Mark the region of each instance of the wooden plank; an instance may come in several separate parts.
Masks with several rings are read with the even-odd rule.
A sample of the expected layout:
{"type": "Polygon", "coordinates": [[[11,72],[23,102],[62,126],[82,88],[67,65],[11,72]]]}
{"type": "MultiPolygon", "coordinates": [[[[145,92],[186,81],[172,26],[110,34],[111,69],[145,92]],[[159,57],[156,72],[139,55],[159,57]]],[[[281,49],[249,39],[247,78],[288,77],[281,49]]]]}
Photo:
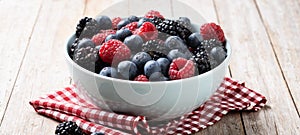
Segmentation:
{"type": "Polygon", "coordinates": [[[257,0],[257,5],[261,14],[264,23],[267,29],[268,34],[271,40],[271,42],[275,51],[286,81],[289,87],[290,92],[293,98],[295,104],[298,110],[298,116],[300,112],[300,90],[299,92],[300,83],[299,85],[300,79],[300,61],[299,59],[300,55],[299,50],[300,52],[300,45],[299,47],[300,39],[299,37],[300,33],[300,0],[287,0],[285,1],[281,0],[277,0],[272,2],[268,2],[265,0],[257,0]]]}
{"type": "MultiPolygon", "coordinates": [[[[201,25],[208,22],[214,22],[218,23],[218,20],[216,12],[213,1],[211,0],[191,0],[181,1],[173,0],[172,3],[173,4],[174,18],[177,18],[181,16],[188,16],[191,20],[192,22],[196,24],[201,25]],[[186,6],[192,7],[188,8],[186,6]],[[183,4],[187,5],[185,6],[183,4]]],[[[239,113],[235,112],[237,113],[230,113],[225,116],[218,122],[212,126],[207,128],[208,129],[203,130],[196,134],[204,134],[202,135],[211,134],[215,135],[228,134],[234,133],[237,134],[244,134],[244,131],[242,121],[239,113]]],[[[228,73],[227,76],[230,76],[229,71],[228,69],[228,73]]]]}
{"type": "Polygon", "coordinates": [[[172,14],[170,0],[155,0],[157,1],[149,0],[142,0],[144,1],[138,0],[129,0],[129,14],[131,15],[144,16],[148,11],[153,10],[159,11],[163,16],[168,17],[172,17],[172,14]]]}
{"type": "MultiPolygon", "coordinates": [[[[73,32],[79,17],[83,14],[84,4],[82,0],[74,0],[70,2],[66,0],[45,0],[41,9],[37,22],[29,42],[29,46],[25,57],[11,97],[0,128],[0,134],[4,135],[9,134],[15,135],[19,134],[30,135],[34,135],[38,134],[47,135],[54,134],[55,129],[57,122],[39,115],[33,109],[28,102],[33,99],[55,90],[56,88],[60,88],[67,85],[69,82],[69,76],[63,53],[66,40],[73,32]]],[[[25,8],[22,12],[27,12],[25,8]]],[[[26,20],[22,21],[26,23],[26,20]]],[[[23,30],[19,30],[20,33],[23,30]]],[[[22,16],[20,12],[20,16],[22,16]]]]}
{"type": "Polygon", "coordinates": [[[0,94],[0,121],[1,121],[11,94],[16,79],[19,72],[20,65],[22,64],[23,57],[26,51],[27,46],[39,11],[41,5],[41,1],[37,0],[20,0],[12,1],[8,0],[4,0],[0,2],[0,34],[0,43],[1,41],[0,50],[1,55],[0,60],[0,94]]]}
{"type": "Polygon", "coordinates": [[[220,0],[215,0],[219,18],[220,19],[220,23],[223,27],[232,45],[233,53],[231,60],[231,70],[234,78],[246,81],[247,86],[265,95],[268,99],[268,103],[271,107],[271,109],[265,108],[258,112],[253,112],[243,113],[243,119],[246,131],[246,134],[295,134],[300,133],[299,130],[300,120],[282,75],[274,53],[263,24],[260,18],[257,10],[253,10],[256,8],[254,1],[240,1],[230,0],[226,1],[220,0]]]}

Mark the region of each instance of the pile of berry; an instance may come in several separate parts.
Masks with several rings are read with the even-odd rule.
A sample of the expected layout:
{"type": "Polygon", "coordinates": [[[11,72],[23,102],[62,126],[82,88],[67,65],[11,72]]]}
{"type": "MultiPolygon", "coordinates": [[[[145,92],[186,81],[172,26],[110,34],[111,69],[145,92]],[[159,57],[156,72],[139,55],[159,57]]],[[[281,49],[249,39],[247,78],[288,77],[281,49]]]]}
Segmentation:
{"type": "Polygon", "coordinates": [[[104,133],[100,132],[94,132],[90,134],[84,133],[82,129],[74,122],[70,121],[64,121],[66,122],[62,122],[58,124],[55,130],[55,135],[104,135],[104,133]]]}
{"type": "Polygon", "coordinates": [[[138,81],[162,81],[182,79],[198,75],[207,72],[220,64],[227,56],[225,45],[226,43],[223,31],[220,26],[213,23],[207,23],[202,25],[199,32],[192,25],[189,18],[185,17],[181,17],[177,20],[173,20],[167,19],[157,11],[151,10],[144,17],[130,16],[127,18],[116,17],[112,19],[106,16],[99,16],[94,19],[86,17],[81,19],[77,25],[75,34],[76,38],[70,48],[70,57],[79,65],[88,70],[104,76],[122,79],[138,81]]]}

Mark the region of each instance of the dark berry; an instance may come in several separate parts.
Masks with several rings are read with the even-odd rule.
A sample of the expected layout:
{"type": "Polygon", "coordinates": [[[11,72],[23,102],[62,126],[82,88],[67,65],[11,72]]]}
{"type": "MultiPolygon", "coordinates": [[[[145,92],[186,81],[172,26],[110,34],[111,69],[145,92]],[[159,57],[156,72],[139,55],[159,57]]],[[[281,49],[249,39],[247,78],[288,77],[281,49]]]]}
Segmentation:
{"type": "Polygon", "coordinates": [[[113,78],[117,78],[117,74],[118,76],[116,69],[112,67],[104,67],[100,72],[99,74],[103,76],[112,77],[113,78]]]}
{"type": "Polygon", "coordinates": [[[160,58],[167,58],[167,55],[164,53],[157,51],[148,51],[147,53],[150,55],[153,60],[156,60],[160,58]]]}
{"type": "Polygon", "coordinates": [[[80,48],[89,47],[94,48],[96,46],[92,40],[90,39],[85,38],[81,40],[78,42],[78,44],[76,48],[80,48]]]}
{"type": "Polygon", "coordinates": [[[118,38],[121,42],[122,41],[127,37],[133,34],[132,33],[129,29],[121,29],[116,32],[117,40],[118,38]]]}
{"type": "Polygon", "coordinates": [[[106,35],[105,42],[106,42],[112,39],[117,39],[119,38],[115,35],[117,34],[111,34],[107,36],[106,35]]]}
{"type": "Polygon", "coordinates": [[[169,51],[169,49],[162,40],[150,40],[148,41],[142,45],[142,51],[146,52],[153,51],[159,52],[165,54],[167,54],[169,51]]]}
{"type": "Polygon", "coordinates": [[[112,27],[112,23],[111,19],[107,16],[99,16],[94,19],[98,22],[99,26],[100,25],[99,29],[100,27],[100,30],[105,30],[113,28],[112,27]]]}
{"type": "Polygon", "coordinates": [[[135,22],[139,21],[139,18],[137,16],[131,15],[133,16],[129,16],[128,19],[130,22],[135,22]]]}
{"type": "Polygon", "coordinates": [[[59,123],[56,128],[55,133],[55,135],[84,135],[84,133],[83,133],[81,128],[74,122],[70,121],[66,121],[66,122],[59,123]]]}
{"type": "Polygon", "coordinates": [[[212,49],[212,48],[216,47],[220,46],[218,47],[223,47],[223,45],[219,40],[215,39],[211,39],[207,40],[203,40],[201,43],[201,45],[208,51],[206,52],[210,52],[212,49]]]}
{"type": "Polygon", "coordinates": [[[151,74],[149,78],[149,81],[168,81],[169,79],[162,74],[163,73],[157,72],[155,72],[151,74]]]}
{"type": "Polygon", "coordinates": [[[180,38],[186,42],[188,38],[192,32],[186,28],[184,26],[173,20],[167,20],[167,19],[163,21],[157,25],[156,26],[157,30],[164,33],[168,34],[172,36],[179,36],[180,38]]]}
{"type": "Polygon", "coordinates": [[[225,59],[227,55],[225,51],[222,47],[216,46],[218,47],[214,47],[210,52],[210,57],[211,55],[213,59],[217,61],[218,65],[225,59]]]}
{"type": "Polygon", "coordinates": [[[201,45],[201,43],[203,40],[203,38],[200,33],[195,33],[191,34],[188,38],[188,42],[187,43],[189,47],[196,48],[201,45]]]}
{"type": "Polygon", "coordinates": [[[128,19],[124,19],[122,20],[118,23],[117,28],[118,30],[130,23],[131,23],[128,19]]]}
{"type": "Polygon", "coordinates": [[[141,25],[145,22],[150,22],[152,21],[148,18],[141,18],[138,22],[138,27],[143,26],[141,25]]]}
{"type": "Polygon", "coordinates": [[[177,22],[182,25],[186,28],[192,32],[195,32],[196,31],[192,25],[190,19],[186,17],[179,17],[179,20],[178,18],[177,22]]]}
{"type": "Polygon", "coordinates": [[[81,36],[80,34],[79,38],[91,38],[98,33],[99,33],[101,25],[94,19],[91,19],[91,20],[87,22],[82,32],[81,31],[81,36]]]}
{"type": "Polygon", "coordinates": [[[150,55],[148,53],[144,52],[139,52],[133,56],[132,61],[133,62],[134,62],[139,69],[139,70],[143,70],[143,68],[146,63],[147,62],[151,60],[152,59],[150,55]]]}
{"type": "Polygon", "coordinates": [[[118,64],[118,69],[117,67],[118,72],[122,77],[124,79],[129,80],[133,80],[137,75],[137,67],[133,62],[129,61],[123,61],[118,64]]]}
{"type": "Polygon", "coordinates": [[[93,18],[85,17],[81,19],[80,18],[79,22],[76,27],[76,33],[75,34],[77,38],[79,38],[81,34],[81,33],[85,27],[87,22],[88,22],[93,18]]]}
{"type": "Polygon", "coordinates": [[[124,40],[124,44],[128,46],[132,52],[132,54],[134,54],[140,51],[141,51],[141,47],[143,43],[143,40],[140,36],[136,35],[132,35],[130,36],[125,38],[124,40]]]}
{"type": "Polygon", "coordinates": [[[201,74],[206,72],[210,70],[211,68],[210,59],[209,61],[209,56],[206,49],[202,46],[199,47],[193,52],[194,54],[193,58],[195,62],[198,69],[198,73],[201,74]]]}
{"type": "Polygon", "coordinates": [[[94,132],[90,135],[106,135],[104,133],[100,132],[94,132]]]}
{"type": "Polygon", "coordinates": [[[147,62],[144,67],[144,71],[145,75],[149,78],[153,73],[157,72],[161,72],[161,69],[158,63],[159,62],[153,61],[155,60],[151,60],[147,62]]]}
{"type": "Polygon", "coordinates": [[[167,58],[160,58],[158,59],[157,60],[157,61],[159,65],[161,68],[162,73],[164,76],[168,76],[168,73],[170,62],[167,58]]]}
{"type": "Polygon", "coordinates": [[[182,40],[182,39],[177,36],[171,36],[167,38],[165,42],[165,44],[168,48],[173,49],[177,49],[183,52],[185,51],[189,51],[187,49],[187,47],[182,40]]]}
{"type": "Polygon", "coordinates": [[[174,59],[181,57],[182,58],[187,58],[187,56],[183,53],[178,50],[178,49],[174,49],[172,50],[168,53],[167,58],[171,61],[174,59]]]}

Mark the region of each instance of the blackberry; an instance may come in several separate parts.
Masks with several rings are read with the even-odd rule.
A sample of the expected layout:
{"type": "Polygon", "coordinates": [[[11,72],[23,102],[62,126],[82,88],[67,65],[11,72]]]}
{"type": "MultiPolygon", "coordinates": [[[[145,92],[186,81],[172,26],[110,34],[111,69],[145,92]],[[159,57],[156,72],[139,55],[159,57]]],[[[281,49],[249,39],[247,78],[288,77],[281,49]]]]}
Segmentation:
{"type": "Polygon", "coordinates": [[[160,24],[160,23],[164,21],[164,19],[157,17],[152,17],[154,18],[150,18],[150,21],[156,26],[160,24]]]}
{"type": "Polygon", "coordinates": [[[71,46],[70,47],[70,54],[69,54],[71,59],[73,59],[75,49],[77,48],[79,41],[78,37],[77,39],[76,37],[75,39],[71,46]]]}
{"type": "Polygon", "coordinates": [[[100,31],[101,27],[101,25],[94,19],[92,19],[87,22],[86,23],[85,27],[84,27],[82,32],[81,33],[79,37],[82,38],[91,38],[100,31]]]}
{"type": "Polygon", "coordinates": [[[156,51],[148,51],[147,53],[150,55],[153,60],[156,60],[160,58],[167,58],[167,55],[163,53],[156,51]]]}
{"type": "Polygon", "coordinates": [[[176,20],[177,23],[183,26],[189,30],[189,31],[194,32],[195,32],[195,31],[190,23],[187,22],[182,20],[176,20]]]}
{"type": "Polygon", "coordinates": [[[193,58],[194,62],[195,62],[198,69],[198,73],[201,74],[206,72],[212,69],[211,68],[211,67],[209,55],[206,50],[203,46],[199,46],[201,47],[197,47],[195,51],[192,53],[194,53],[193,58]]]}
{"type": "Polygon", "coordinates": [[[169,50],[169,49],[162,40],[150,40],[148,41],[142,45],[142,51],[146,52],[150,51],[154,51],[159,52],[164,54],[168,54],[169,50]]]}
{"type": "Polygon", "coordinates": [[[84,134],[81,128],[74,122],[70,121],[65,121],[67,122],[63,122],[57,125],[55,132],[55,135],[84,135],[84,134]]]}
{"type": "Polygon", "coordinates": [[[209,52],[213,49],[211,48],[218,47],[223,47],[225,49],[223,45],[219,40],[213,39],[208,39],[210,40],[205,40],[201,41],[201,46],[205,47],[203,48],[207,50],[207,52],[209,52]]]}
{"type": "MultiPolygon", "coordinates": [[[[76,49],[75,49],[73,58],[74,62],[81,66],[82,67],[90,71],[95,72],[96,72],[96,64],[99,60],[100,58],[98,54],[98,48],[97,50],[94,46],[88,45],[87,46],[83,46],[76,49]]],[[[97,71],[98,73],[98,68],[97,71]]],[[[87,40],[86,42],[88,42],[87,40]]],[[[97,65],[99,65],[98,63],[97,65]]]]}
{"type": "Polygon", "coordinates": [[[86,23],[90,21],[92,18],[86,17],[85,17],[81,19],[80,20],[76,27],[76,33],[75,34],[78,39],[81,34],[86,25],[86,23]]]}
{"type": "Polygon", "coordinates": [[[166,19],[157,25],[156,26],[157,30],[164,33],[168,34],[172,36],[177,36],[179,37],[186,42],[188,38],[192,33],[191,31],[184,27],[184,26],[173,20],[168,20],[166,19]]]}

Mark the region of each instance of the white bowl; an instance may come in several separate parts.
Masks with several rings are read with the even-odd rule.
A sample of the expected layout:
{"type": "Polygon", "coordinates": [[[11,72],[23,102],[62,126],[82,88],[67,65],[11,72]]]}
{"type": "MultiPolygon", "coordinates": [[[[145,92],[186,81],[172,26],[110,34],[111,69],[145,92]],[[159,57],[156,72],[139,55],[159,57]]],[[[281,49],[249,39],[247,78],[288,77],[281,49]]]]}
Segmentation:
{"type": "Polygon", "coordinates": [[[124,80],[101,76],[95,73],[89,71],[76,64],[68,55],[69,47],[76,36],[73,35],[68,41],[65,47],[65,56],[72,78],[78,89],[78,94],[83,96],[87,100],[99,107],[106,110],[125,114],[139,116],[137,115],[146,116],[147,120],[160,121],[176,118],[190,112],[198,107],[202,104],[215,92],[222,82],[226,72],[231,54],[231,48],[227,40],[226,46],[227,50],[227,57],[222,63],[215,68],[203,74],[185,79],[168,81],[154,82],[140,82],[124,80]]]}

